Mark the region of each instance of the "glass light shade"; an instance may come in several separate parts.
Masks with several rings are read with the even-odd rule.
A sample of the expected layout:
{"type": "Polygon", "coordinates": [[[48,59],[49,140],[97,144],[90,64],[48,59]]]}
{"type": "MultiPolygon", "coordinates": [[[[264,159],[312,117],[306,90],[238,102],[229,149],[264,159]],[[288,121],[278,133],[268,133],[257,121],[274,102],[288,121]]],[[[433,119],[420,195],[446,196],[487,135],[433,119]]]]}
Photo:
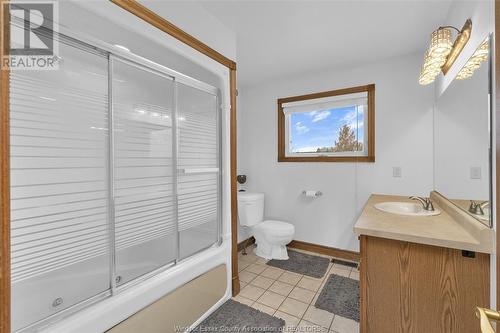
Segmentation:
{"type": "Polygon", "coordinates": [[[428,53],[431,57],[435,57],[444,58],[444,61],[446,61],[446,57],[448,56],[452,49],[453,44],[451,40],[451,33],[450,29],[445,28],[441,28],[434,31],[431,35],[431,39],[428,53]]]}
{"type": "Polygon", "coordinates": [[[426,85],[432,83],[439,74],[441,69],[441,67],[445,60],[443,61],[442,57],[432,57],[427,50],[424,57],[424,64],[422,65],[421,72],[419,78],[419,83],[422,85],[426,85]]]}
{"type": "Polygon", "coordinates": [[[457,75],[456,78],[458,80],[463,80],[468,78],[472,76],[475,70],[480,69],[481,64],[488,59],[489,49],[489,45],[488,40],[485,40],[478,48],[464,66],[457,75]]]}

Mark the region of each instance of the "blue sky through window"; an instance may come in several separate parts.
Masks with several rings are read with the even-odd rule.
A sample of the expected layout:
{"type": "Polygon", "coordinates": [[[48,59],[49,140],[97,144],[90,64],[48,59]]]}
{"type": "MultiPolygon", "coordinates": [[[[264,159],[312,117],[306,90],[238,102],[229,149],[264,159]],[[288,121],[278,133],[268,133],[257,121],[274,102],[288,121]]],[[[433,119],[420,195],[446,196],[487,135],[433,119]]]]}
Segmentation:
{"type": "Polygon", "coordinates": [[[352,107],[337,108],[321,110],[309,112],[298,112],[290,114],[291,119],[290,126],[291,152],[316,152],[318,148],[329,147],[333,147],[338,137],[340,128],[347,123],[355,132],[359,142],[363,142],[364,137],[363,122],[364,118],[363,107],[350,106],[352,107]]]}

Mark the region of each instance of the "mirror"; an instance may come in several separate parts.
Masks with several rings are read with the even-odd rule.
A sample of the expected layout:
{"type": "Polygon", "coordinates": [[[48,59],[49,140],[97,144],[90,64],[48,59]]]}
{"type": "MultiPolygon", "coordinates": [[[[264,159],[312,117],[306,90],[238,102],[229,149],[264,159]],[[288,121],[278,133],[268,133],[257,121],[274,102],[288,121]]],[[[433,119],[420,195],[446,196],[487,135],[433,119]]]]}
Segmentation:
{"type": "Polygon", "coordinates": [[[434,166],[435,172],[434,189],[466,212],[470,214],[485,225],[492,226],[490,214],[492,193],[491,170],[491,145],[492,141],[491,118],[491,62],[489,48],[491,44],[489,36],[479,47],[446,90],[437,99],[434,111],[434,166]]]}

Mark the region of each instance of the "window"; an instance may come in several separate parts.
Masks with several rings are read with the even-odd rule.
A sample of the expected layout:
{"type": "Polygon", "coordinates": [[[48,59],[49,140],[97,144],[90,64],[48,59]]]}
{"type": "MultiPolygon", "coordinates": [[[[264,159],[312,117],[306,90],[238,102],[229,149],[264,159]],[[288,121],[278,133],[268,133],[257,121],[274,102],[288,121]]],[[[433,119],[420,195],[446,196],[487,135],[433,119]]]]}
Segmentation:
{"type": "Polygon", "coordinates": [[[285,162],[290,161],[303,162],[309,161],[314,162],[375,162],[374,145],[374,104],[375,84],[293,97],[278,99],[278,162],[285,162]]]}

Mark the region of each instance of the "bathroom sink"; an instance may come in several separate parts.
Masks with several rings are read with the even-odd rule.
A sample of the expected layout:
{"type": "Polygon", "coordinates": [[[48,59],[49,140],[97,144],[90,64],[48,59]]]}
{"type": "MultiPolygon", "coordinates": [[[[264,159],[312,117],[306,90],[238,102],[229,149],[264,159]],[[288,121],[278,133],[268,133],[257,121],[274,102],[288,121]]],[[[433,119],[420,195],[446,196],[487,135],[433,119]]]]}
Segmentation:
{"type": "Polygon", "coordinates": [[[424,210],[420,203],[402,202],[381,202],[383,203],[378,203],[374,205],[375,208],[382,211],[394,214],[412,216],[429,216],[438,215],[442,212],[436,208],[434,211],[430,211],[424,210]]]}

